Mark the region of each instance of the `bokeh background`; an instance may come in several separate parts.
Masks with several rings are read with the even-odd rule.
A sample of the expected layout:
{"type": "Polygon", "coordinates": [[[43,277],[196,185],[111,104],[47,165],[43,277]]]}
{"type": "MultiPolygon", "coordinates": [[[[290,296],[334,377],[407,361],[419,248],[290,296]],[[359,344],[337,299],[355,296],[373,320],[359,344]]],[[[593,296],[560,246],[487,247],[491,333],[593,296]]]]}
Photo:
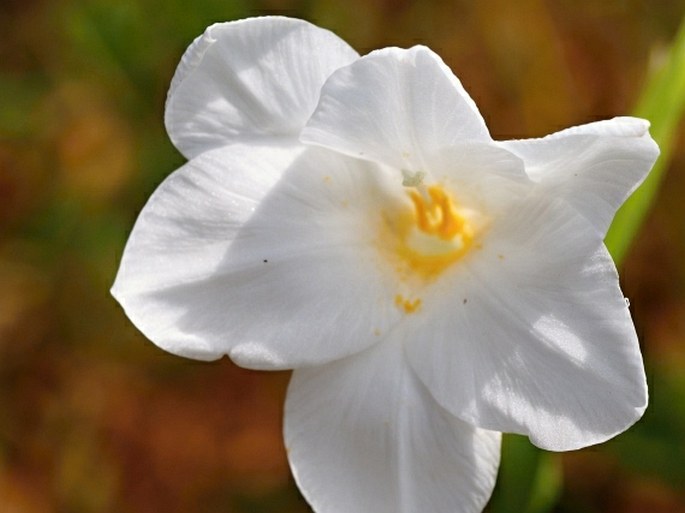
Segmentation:
{"type": "MultiPolygon", "coordinates": [[[[4,513],[74,512],[259,513],[309,511],[290,478],[280,432],[287,373],[258,373],[239,369],[228,361],[199,363],[167,355],[138,333],[108,293],[126,238],[139,211],[158,183],[184,161],[165,136],[162,119],[166,91],[176,64],[186,46],[212,22],[270,13],[300,16],[333,30],[361,52],[389,45],[426,44],[441,54],[475,98],[495,138],[539,136],[567,126],[633,112],[643,87],[668,50],[685,12],[684,0],[479,0],[423,1],[401,0],[165,0],[1,0],[0,5],[0,511],[4,513]]],[[[685,133],[679,124],[673,158],[652,209],[621,266],[622,280],[641,338],[651,389],[651,405],[642,421],[626,433],[603,445],[545,459],[548,498],[522,509],[507,499],[528,468],[513,457],[489,511],[546,511],[588,513],[685,513],[685,133]]]]}

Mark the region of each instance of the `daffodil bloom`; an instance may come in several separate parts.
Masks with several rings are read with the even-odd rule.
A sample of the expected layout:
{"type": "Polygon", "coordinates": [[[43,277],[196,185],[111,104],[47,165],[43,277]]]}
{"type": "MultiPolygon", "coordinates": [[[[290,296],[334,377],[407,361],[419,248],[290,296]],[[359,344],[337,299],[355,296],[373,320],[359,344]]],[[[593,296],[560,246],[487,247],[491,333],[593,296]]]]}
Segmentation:
{"type": "Polygon", "coordinates": [[[254,369],[294,369],[285,407],[285,442],[293,474],[305,498],[318,513],[476,512],[482,510],[492,491],[499,462],[500,431],[524,434],[539,447],[560,452],[600,443],[627,429],[642,415],[647,403],[646,381],[636,333],[603,239],[616,210],[646,176],[659,153],[643,119],[619,118],[582,125],[540,139],[493,141],[472,99],[441,59],[426,47],[380,49],[362,57],[333,34],[300,20],[267,16],[212,26],[187,49],[173,79],[166,106],[166,126],[173,142],[189,161],[161,184],[142,211],[127,244],[112,292],[135,325],[158,346],[178,355],[205,360],[228,356],[239,365],[254,369]]]}

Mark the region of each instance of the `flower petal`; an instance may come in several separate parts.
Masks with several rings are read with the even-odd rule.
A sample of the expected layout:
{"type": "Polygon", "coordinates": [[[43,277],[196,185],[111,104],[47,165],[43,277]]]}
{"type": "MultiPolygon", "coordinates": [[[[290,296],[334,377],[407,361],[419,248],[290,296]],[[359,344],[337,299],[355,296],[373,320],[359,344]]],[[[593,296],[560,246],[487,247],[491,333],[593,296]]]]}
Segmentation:
{"type": "Polygon", "coordinates": [[[302,133],[301,141],[327,147],[346,154],[387,164],[395,168],[416,171],[425,170],[423,155],[463,140],[491,141],[486,126],[474,103],[455,76],[438,56],[426,47],[416,46],[408,50],[389,48],[376,51],[335,72],[324,85],[318,107],[302,133]]]}
{"type": "Polygon", "coordinates": [[[141,331],[162,348],[179,355],[202,359],[215,359],[226,353],[240,365],[255,368],[287,368],[323,363],[372,346],[400,316],[392,301],[397,289],[387,273],[379,272],[381,256],[374,246],[377,228],[367,217],[376,209],[379,192],[374,181],[377,174],[366,169],[369,165],[317,148],[267,147],[235,145],[204,153],[165,180],[141,213],[126,248],[112,292],[141,331]]]}
{"type": "Polygon", "coordinates": [[[288,391],[285,419],[285,439],[292,471],[302,492],[315,511],[322,513],[406,513],[423,512],[440,513],[481,512],[491,493],[499,462],[500,434],[475,428],[458,420],[438,405],[406,365],[401,347],[396,339],[390,339],[364,352],[325,366],[295,371],[288,391]]]}
{"type": "Polygon", "coordinates": [[[166,104],[165,122],[169,134],[176,147],[189,159],[206,150],[234,142],[273,137],[296,137],[315,108],[321,87],[326,79],[336,69],[358,59],[358,54],[343,41],[332,33],[300,20],[276,16],[255,18],[212,25],[186,51],[173,78],[166,104]]]}
{"type": "Polygon", "coordinates": [[[646,120],[624,117],[589,124],[571,128],[540,139],[505,141],[498,144],[523,158],[529,176],[540,185],[546,193],[565,199],[594,225],[601,235],[605,235],[616,211],[645,178],[659,154],[659,149],[648,133],[649,124],[646,120]]]}
{"type": "Polygon", "coordinates": [[[512,203],[520,202],[522,197],[526,195],[534,185],[526,174],[523,162],[518,156],[492,143],[465,141],[441,149],[432,154],[426,154],[426,163],[427,177],[425,183],[440,183],[459,196],[459,200],[466,206],[479,210],[492,216],[509,208],[512,203]]]}
{"type": "Polygon", "coordinates": [[[402,326],[411,343],[407,347],[410,363],[441,405],[466,422],[489,429],[526,434],[537,446],[552,450],[570,450],[605,441],[630,426],[642,415],[648,399],[642,360],[630,314],[620,290],[615,267],[600,239],[588,222],[560,200],[551,203],[537,199],[494,225],[482,248],[423,298],[425,315],[415,315],[402,326]]]}

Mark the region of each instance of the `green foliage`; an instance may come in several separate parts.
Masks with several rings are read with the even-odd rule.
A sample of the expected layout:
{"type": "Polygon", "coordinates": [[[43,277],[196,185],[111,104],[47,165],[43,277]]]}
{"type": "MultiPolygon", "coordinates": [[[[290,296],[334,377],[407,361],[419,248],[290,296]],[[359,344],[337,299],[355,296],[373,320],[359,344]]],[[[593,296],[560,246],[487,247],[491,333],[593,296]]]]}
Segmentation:
{"type": "Polygon", "coordinates": [[[543,513],[551,510],[561,493],[562,477],[562,470],[558,455],[545,452],[532,445],[527,438],[517,435],[505,435],[503,439],[501,464],[499,474],[498,483],[489,506],[491,513],[543,513]]]}
{"type": "Polygon", "coordinates": [[[617,265],[622,262],[657,192],[659,185],[671,159],[678,126],[682,118],[685,107],[685,20],[681,25],[671,48],[663,58],[658,69],[648,81],[634,111],[635,115],[649,120],[651,124],[651,134],[661,148],[661,154],[649,176],[618,212],[606,237],[606,243],[617,265]]]}
{"type": "Polygon", "coordinates": [[[663,362],[654,367],[650,379],[652,399],[643,419],[624,434],[607,444],[607,449],[613,452],[623,465],[635,472],[655,478],[671,484],[677,490],[685,490],[685,441],[683,437],[685,430],[685,374],[679,360],[663,362]]]}

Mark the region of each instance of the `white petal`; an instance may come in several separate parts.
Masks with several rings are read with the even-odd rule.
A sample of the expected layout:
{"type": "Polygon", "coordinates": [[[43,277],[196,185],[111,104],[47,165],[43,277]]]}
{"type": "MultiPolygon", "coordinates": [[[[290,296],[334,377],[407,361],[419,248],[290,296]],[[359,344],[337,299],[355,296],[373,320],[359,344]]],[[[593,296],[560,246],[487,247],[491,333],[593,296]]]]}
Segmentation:
{"type": "Polygon", "coordinates": [[[648,133],[649,123],[641,119],[624,117],[570,128],[541,139],[519,140],[500,142],[501,146],[518,155],[524,160],[528,174],[546,193],[565,199],[594,225],[600,234],[604,236],[617,209],[647,176],[659,153],[658,147],[648,133]]]}
{"type": "Polygon", "coordinates": [[[360,354],[320,367],[295,371],[288,391],[285,419],[285,440],[291,467],[302,493],[317,513],[452,513],[481,512],[491,493],[499,462],[500,434],[475,428],[458,420],[440,407],[408,368],[397,340],[389,340],[360,354]]]}
{"type": "Polygon", "coordinates": [[[438,56],[426,47],[417,46],[407,50],[389,48],[376,51],[335,72],[324,85],[319,105],[300,137],[303,142],[324,146],[355,157],[377,161],[399,169],[418,171],[425,169],[424,154],[464,140],[490,141],[490,137],[484,122],[475,105],[458,80],[438,56]]]}
{"type": "Polygon", "coordinates": [[[392,301],[397,289],[387,273],[379,272],[381,256],[374,246],[378,228],[368,212],[380,212],[376,203],[383,193],[377,189],[369,165],[321,149],[233,146],[204,153],[165,180],[142,211],[127,245],[113,292],[137,327],[160,347],[179,355],[208,360],[227,354],[241,365],[256,368],[287,368],[321,363],[353,353],[374,344],[400,316],[392,301]]]}
{"type": "Polygon", "coordinates": [[[454,194],[462,205],[472,208],[491,216],[506,209],[513,203],[521,201],[522,196],[527,194],[533,186],[525,171],[523,161],[512,153],[492,143],[474,142],[458,142],[426,156],[427,176],[425,183],[440,183],[454,194]]]}
{"type": "Polygon", "coordinates": [[[342,40],[333,34],[301,20],[282,17],[262,17],[212,25],[186,51],[173,78],[166,105],[165,123],[172,141],[188,159],[204,151],[237,141],[275,137],[289,137],[296,138],[317,104],[321,87],[328,76],[336,69],[358,58],[358,54],[342,40]]]}
{"type": "Polygon", "coordinates": [[[488,429],[525,434],[538,446],[552,450],[571,450],[604,441],[626,429],[642,415],[647,403],[646,381],[636,335],[611,259],[593,228],[562,201],[551,203],[540,202],[514,212],[494,226],[479,251],[474,251],[461,266],[425,294],[423,311],[402,324],[410,343],[407,347],[410,363],[441,405],[465,421],[488,429]]]}
{"type": "MultiPolygon", "coordinates": [[[[603,120],[567,128],[544,137],[544,139],[552,139],[563,138],[572,135],[598,135],[624,137],[642,137],[647,133],[650,125],[649,121],[644,119],[626,116],[621,116],[610,119],[603,120]]],[[[523,140],[520,142],[527,142],[523,140]]]]}

